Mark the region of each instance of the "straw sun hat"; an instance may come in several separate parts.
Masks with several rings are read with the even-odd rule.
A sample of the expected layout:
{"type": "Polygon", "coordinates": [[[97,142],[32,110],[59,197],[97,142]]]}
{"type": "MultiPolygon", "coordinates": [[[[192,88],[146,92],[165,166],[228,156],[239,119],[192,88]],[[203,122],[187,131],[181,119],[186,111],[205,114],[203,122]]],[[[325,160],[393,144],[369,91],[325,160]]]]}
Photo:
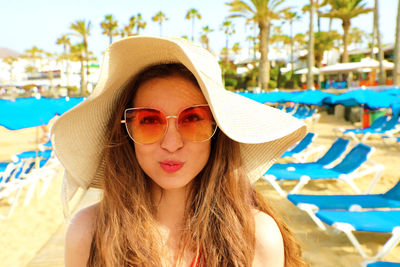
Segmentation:
{"type": "Polygon", "coordinates": [[[99,80],[92,94],[83,102],[60,117],[54,124],[51,131],[51,138],[56,155],[65,169],[62,194],[64,203],[71,199],[79,187],[86,189],[90,187],[100,187],[104,174],[104,167],[102,156],[106,138],[107,124],[127,81],[147,67],[164,63],[181,63],[194,74],[209,105],[219,128],[230,138],[240,143],[241,151],[247,172],[252,182],[256,181],[286,149],[305,136],[306,128],[303,122],[277,109],[256,102],[224,89],[221,77],[221,72],[217,58],[206,50],[184,39],[179,38],[131,37],[113,43],[106,51],[99,80]]]}

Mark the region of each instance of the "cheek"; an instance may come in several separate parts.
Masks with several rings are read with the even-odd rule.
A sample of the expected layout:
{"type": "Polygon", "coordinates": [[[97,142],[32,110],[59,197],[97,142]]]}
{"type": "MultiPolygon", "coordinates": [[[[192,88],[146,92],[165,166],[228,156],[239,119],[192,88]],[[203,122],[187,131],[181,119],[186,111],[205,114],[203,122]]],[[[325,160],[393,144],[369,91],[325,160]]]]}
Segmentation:
{"type": "Polygon", "coordinates": [[[204,167],[209,159],[211,147],[211,144],[208,140],[207,142],[201,143],[194,143],[193,142],[194,146],[191,150],[190,157],[191,164],[194,168],[196,172],[200,172],[204,167]]]}
{"type": "Polygon", "coordinates": [[[139,164],[142,169],[144,170],[148,169],[145,167],[148,166],[152,163],[154,157],[153,156],[153,151],[150,146],[146,146],[134,144],[136,145],[134,145],[136,157],[139,164]]]}

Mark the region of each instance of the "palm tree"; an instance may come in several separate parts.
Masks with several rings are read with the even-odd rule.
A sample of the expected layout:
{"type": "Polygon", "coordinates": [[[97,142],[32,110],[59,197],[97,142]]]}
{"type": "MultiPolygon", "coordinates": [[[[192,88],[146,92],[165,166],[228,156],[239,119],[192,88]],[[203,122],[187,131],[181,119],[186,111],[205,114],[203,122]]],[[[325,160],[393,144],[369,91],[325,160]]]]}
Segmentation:
{"type": "Polygon", "coordinates": [[[211,29],[208,25],[202,28],[202,33],[200,38],[200,42],[206,49],[210,51],[209,40],[209,39],[208,35],[215,30],[211,29]]]}
{"type": "Polygon", "coordinates": [[[314,56],[316,65],[319,69],[321,67],[324,54],[325,51],[329,51],[335,47],[335,41],[341,38],[341,35],[335,31],[326,32],[322,31],[320,32],[315,32],[314,35],[314,56]]]}
{"type": "Polygon", "coordinates": [[[32,66],[33,66],[35,71],[38,71],[37,61],[43,58],[44,50],[37,47],[38,46],[34,46],[30,49],[26,49],[24,52],[24,54],[22,57],[28,58],[32,60],[32,66]]]}
{"type": "Polygon", "coordinates": [[[367,33],[360,29],[356,27],[352,27],[350,30],[349,35],[349,44],[353,44],[358,45],[359,48],[364,42],[364,38],[365,40],[367,36],[367,33]]]}
{"type": "Polygon", "coordinates": [[[69,49],[71,45],[70,39],[69,38],[67,34],[63,34],[61,37],[56,40],[56,44],[58,45],[62,45],[63,47],[63,53],[62,58],[64,62],[66,71],[67,81],[67,85],[69,85],[69,62],[67,56],[68,58],[69,49]]]}
{"type": "Polygon", "coordinates": [[[221,30],[224,32],[226,38],[226,42],[225,47],[227,52],[226,54],[225,61],[229,60],[228,59],[229,49],[229,36],[233,35],[235,32],[234,26],[231,21],[227,20],[223,21],[223,22],[221,26],[221,30]]]}
{"type": "Polygon", "coordinates": [[[309,34],[308,45],[307,66],[308,70],[307,75],[307,88],[310,89],[314,88],[313,70],[314,64],[314,35],[313,22],[314,4],[314,0],[310,0],[310,7],[309,14],[310,12],[309,21],[309,34]]]}
{"type": "Polygon", "coordinates": [[[82,43],[77,43],[79,44],[72,45],[71,48],[70,59],[73,61],[79,61],[81,66],[80,77],[80,84],[81,82],[80,91],[80,95],[83,95],[85,92],[87,83],[85,80],[85,69],[84,64],[86,56],[84,55],[86,54],[84,44],[82,43]]]}
{"type": "Polygon", "coordinates": [[[306,43],[307,43],[305,38],[305,34],[303,33],[298,33],[293,37],[295,46],[296,47],[300,49],[303,49],[306,43]]]}
{"type": "Polygon", "coordinates": [[[100,25],[103,30],[103,34],[107,35],[109,38],[109,45],[110,43],[111,45],[113,36],[117,36],[119,35],[118,28],[118,23],[114,18],[112,15],[105,15],[105,19],[100,23],[100,25]]]}
{"type": "Polygon", "coordinates": [[[259,73],[260,71],[259,80],[260,86],[262,90],[268,90],[268,86],[270,74],[269,71],[268,48],[270,31],[271,21],[275,19],[279,19],[279,13],[284,11],[276,9],[285,1],[283,0],[230,0],[232,1],[226,4],[231,7],[229,11],[233,13],[230,17],[244,17],[252,20],[257,23],[260,31],[259,37],[260,43],[259,49],[261,56],[259,67],[259,73]]]}
{"type": "Polygon", "coordinates": [[[168,21],[168,19],[165,14],[161,11],[160,10],[157,14],[152,17],[152,21],[157,22],[159,23],[160,31],[160,38],[162,35],[162,23],[166,21],[168,21]]]}
{"type": "Polygon", "coordinates": [[[129,20],[129,21],[128,25],[124,26],[120,34],[122,38],[123,37],[128,36],[128,37],[133,35],[133,29],[135,28],[136,24],[136,18],[135,16],[131,16],[129,20]]]}
{"type": "MultiPolygon", "coordinates": [[[[314,11],[316,12],[317,16],[317,26],[318,32],[321,31],[321,22],[320,24],[322,13],[320,8],[326,5],[327,4],[327,0],[323,0],[320,4],[320,0],[314,0],[314,11]]],[[[303,12],[308,12],[310,9],[310,4],[307,4],[303,6],[302,9],[303,12]]],[[[329,30],[330,32],[330,29],[329,30]]]]}
{"type": "MultiPolygon", "coordinates": [[[[91,27],[91,23],[89,20],[86,24],[86,20],[79,20],[70,25],[70,29],[75,31],[77,35],[81,37],[82,39],[82,43],[84,52],[84,57],[86,61],[86,73],[87,79],[89,76],[89,56],[88,43],[87,39],[90,34],[91,27]]],[[[86,92],[87,82],[86,82],[82,88],[81,87],[82,92],[86,92]]]]}
{"type": "Polygon", "coordinates": [[[300,19],[300,16],[295,12],[293,12],[289,10],[288,10],[284,12],[283,11],[283,16],[284,20],[289,22],[290,28],[290,56],[291,74],[291,79],[293,78],[294,70],[294,45],[293,26],[293,22],[300,19]]]}
{"type": "Polygon", "coordinates": [[[201,16],[197,10],[193,8],[191,8],[191,9],[187,11],[185,18],[187,20],[191,20],[192,22],[192,36],[191,40],[194,41],[195,22],[195,19],[201,19],[201,16]]]}
{"type": "MultiPolygon", "coordinates": [[[[385,73],[386,75],[383,65],[383,61],[384,57],[382,48],[380,31],[379,24],[379,7],[378,0],[375,0],[374,9],[374,26],[377,39],[378,50],[379,70],[379,76],[378,80],[380,85],[384,85],[386,80],[385,73]]],[[[373,46],[371,49],[373,50],[373,46]]]]}
{"type": "Polygon", "coordinates": [[[147,27],[147,21],[146,23],[142,17],[141,13],[138,13],[136,17],[136,35],[139,35],[139,33],[141,29],[145,29],[146,25],[147,27]]]}
{"type": "Polygon", "coordinates": [[[240,47],[240,43],[236,42],[232,47],[232,52],[236,55],[237,55],[241,52],[242,48],[240,47]]]}
{"type": "Polygon", "coordinates": [[[370,8],[366,8],[366,0],[325,0],[331,7],[330,11],[326,13],[321,14],[322,17],[335,18],[342,20],[342,25],[344,34],[343,35],[343,53],[342,62],[349,62],[348,49],[349,30],[351,26],[351,19],[363,14],[369,13],[374,10],[370,8]]]}
{"type": "Polygon", "coordinates": [[[400,85],[400,0],[398,2],[397,16],[396,23],[395,43],[394,52],[394,64],[395,62],[393,73],[393,82],[395,86],[400,85]]]}

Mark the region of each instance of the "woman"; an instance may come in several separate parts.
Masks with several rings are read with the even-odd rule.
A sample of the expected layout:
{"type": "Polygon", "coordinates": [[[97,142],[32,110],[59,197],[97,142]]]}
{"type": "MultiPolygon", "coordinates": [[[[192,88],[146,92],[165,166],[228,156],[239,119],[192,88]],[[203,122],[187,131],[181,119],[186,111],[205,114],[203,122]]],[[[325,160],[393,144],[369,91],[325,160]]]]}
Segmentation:
{"type": "Polygon", "coordinates": [[[103,197],[100,202],[77,213],[70,223],[66,238],[66,266],[303,266],[300,249],[284,223],[276,217],[261,196],[251,187],[250,180],[254,182],[288,147],[305,135],[305,127],[301,122],[281,112],[224,90],[217,60],[205,50],[183,39],[174,38],[133,37],[114,43],[107,51],[99,81],[92,95],[83,103],[61,117],[52,128],[52,140],[58,157],[66,170],[63,193],[66,203],[79,188],[98,187],[103,189],[103,197]]]}

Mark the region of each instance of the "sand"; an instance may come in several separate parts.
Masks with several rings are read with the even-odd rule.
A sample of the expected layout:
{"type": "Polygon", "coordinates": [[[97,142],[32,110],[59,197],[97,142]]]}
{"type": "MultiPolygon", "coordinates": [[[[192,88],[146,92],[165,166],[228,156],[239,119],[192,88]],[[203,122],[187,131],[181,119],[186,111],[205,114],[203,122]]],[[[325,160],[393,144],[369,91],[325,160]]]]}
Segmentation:
{"type": "MultiPolygon", "coordinates": [[[[13,267],[26,266],[62,224],[63,218],[60,200],[61,174],[54,178],[45,196],[41,198],[35,197],[28,206],[22,206],[24,196],[23,194],[18,206],[11,217],[0,221],[0,267],[13,267]]],[[[330,229],[325,232],[319,229],[307,215],[298,209],[287,200],[279,195],[267,182],[260,180],[257,184],[257,188],[269,199],[277,213],[281,214],[292,230],[302,246],[304,258],[312,266],[336,267],[341,266],[361,266],[362,258],[344,234],[335,232],[330,229]]],[[[384,164],[386,168],[384,173],[372,193],[381,193],[392,187],[399,179],[400,175],[399,171],[400,150],[392,146],[385,146],[380,138],[372,138],[365,143],[376,148],[376,152],[370,157],[373,161],[384,164]]],[[[11,155],[29,148],[35,148],[36,129],[28,129],[12,132],[0,127],[0,160],[8,160],[11,155]]],[[[323,112],[319,123],[310,129],[319,134],[315,143],[328,147],[335,139],[332,129],[336,127],[353,128],[351,124],[323,112]]],[[[299,193],[326,194],[354,193],[348,185],[332,181],[314,181],[305,186],[299,193]]],[[[390,234],[362,233],[356,234],[367,253],[371,255],[376,253],[390,236],[390,234]]],[[[384,260],[400,262],[400,246],[397,246],[384,260]]],[[[362,190],[366,190],[373,176],[367,176],[354,181],[362,190]]],[[[6,202],[0,201],[0,212],[4,213],[9,206],[6,202]]],[[[293,184],[289,182],[283,184],[286,190],[290,189],[293,184]]]]}

